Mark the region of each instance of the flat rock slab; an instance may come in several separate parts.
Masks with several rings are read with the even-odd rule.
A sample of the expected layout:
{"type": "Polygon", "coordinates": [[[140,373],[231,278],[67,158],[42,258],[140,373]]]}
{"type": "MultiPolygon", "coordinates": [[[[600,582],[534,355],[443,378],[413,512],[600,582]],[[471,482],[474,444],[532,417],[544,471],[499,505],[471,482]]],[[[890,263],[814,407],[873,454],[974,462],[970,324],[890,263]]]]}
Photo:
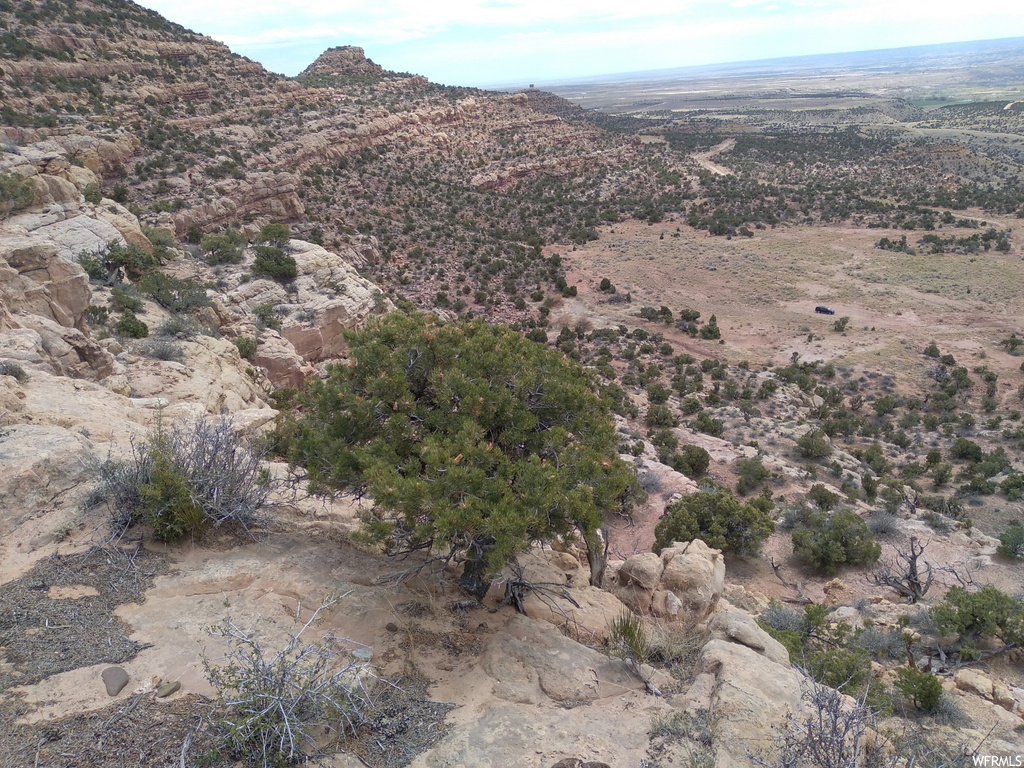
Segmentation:
{"type": "Polygon", "coordinates": [[[627,708],[622,700],[605,699],[573,708],[500,704],[476,711],[472,721],[455,728],[435,747],[420,755],[410,764],[410,768],[450,768],[454,766],[487,766],[491,768],[547,768],[556,764],[582,765],[637,766],[648,756],[650,726],[656,712],[660,715],[669,709],[663,700],[640,693],[629,693],[627,708]],[[585,755],[587,760],[578,759],[576,755],[585,755]]]}
{"type": "Polygon", "coordinates": [[[536,704],[546,699],[562,702],[589,701],[644,689],[644,684],[628,671],[621,661],[611,659],[566,637],[554,626],[522,616],[516,616],[507,623],[505,629],[488,648],[483,664],[487,674],[495,680],[494,694],[507,701],[536,704]]]}
{"type": "Polygon", "coordinates": [[[108,667],[100,674],[104,684],[108,695],[112,697],[118,695],[128,683],[129,677],[126,671],[120,667],[108,667]]]}

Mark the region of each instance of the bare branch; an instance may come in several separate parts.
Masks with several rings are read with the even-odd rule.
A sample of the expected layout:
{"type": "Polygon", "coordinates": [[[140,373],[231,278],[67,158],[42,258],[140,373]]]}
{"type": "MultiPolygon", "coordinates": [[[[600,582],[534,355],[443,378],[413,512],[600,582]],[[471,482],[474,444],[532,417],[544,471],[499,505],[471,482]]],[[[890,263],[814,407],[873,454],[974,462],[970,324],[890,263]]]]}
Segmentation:
{"type": "Polygon", "coordinates": [[[783,576],[781,572],[781,564],[777,563],[773,556],[770,560],[771,567],[776,576],[783,585],[797,592],[798,598],[784,598],[785,602],[804,604],[811,604],[814,602],[805,593],[802,583],[798,581],[794,583],[788,582],[783,576]]]}
{"type": "Polygon", "coordinates": [[[923,561],[924,574],[919,566],[919,560],[927,545],[921,544],[916,537],[911,536],[909,550],[896,549],[896,558],[882,563],[869,578],[875,585],[891,587],[913,604],[922,599],[928,591],[934,580],[934,572],[930,563],[923,561]]]}
{"type": "Polygon", "coordinates": [[[299,625],[301,606],[297,606],[295,624],[283,648],[275,654],[268,654],[251,631],[238,626],[228,617],[209,634],[227,639],[229,646],[225,664],[215,665],[205,656],[203,662],[207,678],[218,692],[207,721],[221,735],[232,754],[251,764],[260,765],[289,764],[303,760],[316,750],[314,729],[325,727],[340,740],[360,726],[371,701],[367,683],[376,679],[369,666],[348,655],[339,638],[328,636],[319,642],[305,643],[301,636],[322,618],[322,614],[342,599],[343,595],[326,599],[303,624],[299,625]]]}

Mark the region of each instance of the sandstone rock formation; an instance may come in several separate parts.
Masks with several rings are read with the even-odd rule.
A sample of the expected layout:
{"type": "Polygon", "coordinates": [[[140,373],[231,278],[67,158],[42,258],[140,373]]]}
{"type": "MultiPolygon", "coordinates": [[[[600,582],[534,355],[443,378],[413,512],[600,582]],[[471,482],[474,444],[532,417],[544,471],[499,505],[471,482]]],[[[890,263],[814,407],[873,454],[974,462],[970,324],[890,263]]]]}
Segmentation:
{"type": "Polygon", "coordinates": [[[356,46],[342,46],[327,49],[317,59],[301,72],[300,76],[319,74],[329,75],[352,74],[379,76],[384,74],[384,69],[365,57],[365,52],[363,48],[356,46]]]}
{"type": "Polygon", "coordinates": [[[724,590],[725,564],[721,551],[708,547],[702,540],[685,543],[675,543],[661,552],[660,556],[648,552],[632,556],[617,568],[612,592],[636,611],[672,620],[685,618],[700,621],[708,617],[716,606],[724,590]]]}

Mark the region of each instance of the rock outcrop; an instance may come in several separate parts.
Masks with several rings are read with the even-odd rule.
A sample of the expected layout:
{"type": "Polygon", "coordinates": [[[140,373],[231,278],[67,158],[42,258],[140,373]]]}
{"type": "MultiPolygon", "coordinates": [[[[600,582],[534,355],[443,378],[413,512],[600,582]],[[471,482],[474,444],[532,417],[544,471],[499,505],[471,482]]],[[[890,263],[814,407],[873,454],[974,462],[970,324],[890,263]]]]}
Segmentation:
{"type": "Polygon", "coordinates": [[[615,570],[612,592],[635,611],[671,620],[686,618],[691,621],[705,620],[715,608],[724,590],[725,564],[721,551],[708,547],[701,539],[686,543],[675,543],[657,555],[653,553],[640,553],[629,558],[615,570]]]}
{"type": "Polygon", "coordinates": [[[360,75],[381,76],[386,72],[383,68],[372,61],[366,58],[364,48],[356,46],[341,46],[327,49],[312,63],[300,73],[300,77],[312,75],[360,75]]]}
{"type": "Polygon", "coordinates": [[[372,313],[392,311],[394,306],[373,283],[360,276],[353,265],[365,261],[366,255],[350,247],[333,252],[317,245],[299,240],[291,240],[288,250],[297,263],[298,276],[287,288],[272,280],[260,279],[238,284],[225,295],[224,319],[238,334],[255,333],[252,327],[258,307],[273,307],[281,323],[280,331],[261,330],[262,341],[254,358],[255,364],[266,370],[269,381],[279,386],[296,386],[313,371],[312,364],[344,355],[347,348],[343,332],[361,327],[372,313]]]}
{"type": "Polygon", "coordinates": [[[7,537],[21,525],[33,516],[45,514],[61,496],[83,486],[86,480],[92,476],[99,459],[88,438],[55,425],[17,424],[0,430],[0,466],[4,467],[0,475],[0,539],[7,537]]]}

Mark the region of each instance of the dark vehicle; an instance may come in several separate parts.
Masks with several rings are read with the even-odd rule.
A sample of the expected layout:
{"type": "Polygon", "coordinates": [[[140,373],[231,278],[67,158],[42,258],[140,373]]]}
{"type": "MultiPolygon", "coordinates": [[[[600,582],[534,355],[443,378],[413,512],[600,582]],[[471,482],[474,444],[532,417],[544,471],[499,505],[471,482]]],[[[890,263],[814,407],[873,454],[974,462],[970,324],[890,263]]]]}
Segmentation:
{"type": "Polygon", "coordinates": [[[815,312],[820,314],[835,315],[835,310],[827,306],[821,305],[815,306],[815,312]]]}

